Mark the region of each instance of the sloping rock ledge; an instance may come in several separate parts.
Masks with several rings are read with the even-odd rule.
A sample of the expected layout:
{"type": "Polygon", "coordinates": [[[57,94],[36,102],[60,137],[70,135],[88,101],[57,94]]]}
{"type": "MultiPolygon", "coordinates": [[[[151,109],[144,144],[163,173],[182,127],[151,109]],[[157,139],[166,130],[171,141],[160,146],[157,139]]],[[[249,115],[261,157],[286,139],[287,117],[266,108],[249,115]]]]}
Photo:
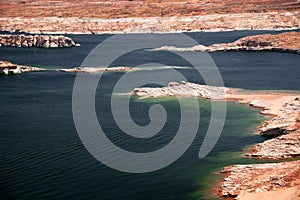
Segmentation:
{"type": "Polygon", "coordinates": [[[267,159],[284,159],[288,158],[299,157],[300,155],[300,131],[296,131],[288,134],[277,137],[266,141],[260,144],[257,144],[253,146],[247,151],[245,156],[248,157],[255,157],[267,159]]]}

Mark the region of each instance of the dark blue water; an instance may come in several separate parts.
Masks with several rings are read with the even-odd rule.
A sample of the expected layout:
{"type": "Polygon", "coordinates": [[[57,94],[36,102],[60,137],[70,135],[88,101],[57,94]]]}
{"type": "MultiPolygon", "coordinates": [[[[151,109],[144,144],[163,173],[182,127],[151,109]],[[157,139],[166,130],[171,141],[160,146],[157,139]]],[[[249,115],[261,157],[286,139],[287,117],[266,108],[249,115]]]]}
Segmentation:
{"type": "MultiPolygon", "coordinates": [[[[213,174],[224,166],[236,163],[251,163],[260,161],[242,158],[241,154],[245,146],[265,140],[253,134],[255,128],[264,118],[258,114],[258,110],[229,102],[226,121],[221,137],[211,153],[204,159],[198,159],[198,153],[208,126],[210,115],[210,103],[204,100],[199,100],[201,119],[199,131],[192,145],[181,158],[169,166],[161,170],[145,174],[132,174],[120,172],[109,168],[99,162],[91,156],[82,144],[77,134],[72,117],[72,89],[76,74],[61,73],[54,69],[69,68],[80,65],[87,53],[100,42],[110,36],[107,35],[73,35],[72,38],[83,46],[77,48],[63,49],[10,48],[6,47],[0,47],[0,60],[7,60],[20,64],[44,67],[53,70],[42,72],[0,77],[0,103],[1,107],[0,116],[0,187],[0,199],[124,199],[128,200],[143,199],[216,199],[211,193],[219,176],[213,174]]],[[[269,52],[218,52],[211,54],[222,74],[226,86],[253,89],[299,90],[299,70],[300,56],[296,54],[269,52]]],[[[131,113],[136,123],[141,125],[149,123],[148,109],[153,104],[159,102],[168,110],[168,120],[163,132],[150,141],[133,140],[120,131],[114,124],[109,107],[110,103],[109,94],[115,83],[123,74],[119,73],[105,73],[101,82],[105,86],[98,89],[96,98],[100,101],[96,105],[99,120],[110,139],[123,148],[143,152],[147,152],[167,144],[177,131],[180,118],[180,112],[178,102],[174,99],[141,100],[133,98],[131,102],[131,113]]],[[[187,66],[186,61],[180,59],[167,52],[156,52],[136,51],[117,60],[114,65],[122,65],[135,66],[149,62],[158,61],[167,65],[187,66]]],[[[189,34],[203,44],[209,44],[217,42],[229,42],[246,35],[258,34],[258,31],[248,32],[239,31],[223,33],[195,33],[189,34]]],[[[201,78],[196,75],[192,69],[179,69],[189,80],[198,83],[202,83],[201,78]]]]}

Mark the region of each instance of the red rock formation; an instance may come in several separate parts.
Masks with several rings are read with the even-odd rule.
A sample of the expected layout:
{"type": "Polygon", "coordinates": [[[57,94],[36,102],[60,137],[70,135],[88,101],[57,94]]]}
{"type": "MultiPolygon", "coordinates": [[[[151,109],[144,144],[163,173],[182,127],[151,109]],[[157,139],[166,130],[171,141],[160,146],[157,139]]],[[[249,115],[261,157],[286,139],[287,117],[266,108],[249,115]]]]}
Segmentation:
{"type": "Polygon", "coordinates": [[[265,34],[252,36],[248,36],[240,39],[231,44],[231,46],[237,46],[243,48],[247,50],[269,50],[267,49],[278,51],[283,51],[300,52],[300,32],[285,32],[287,33],[277,34],[265,34]]]}
{"type": "Polygon", "coordinates": [[[1,17],[22,17],[26,18],[49,17],[61,17],[65,18],[69,17],[88,18],[101,18],[105,19],[135,17],[163,17],[186,16],[198,16],[210,14],[222,14],[245,13],[263,13],[271,11],[281,12],[298,10],[300,6],[299,4],[286,4],[289,3],[296,2],[296,0],[283,0],[279,1],[275,0],[241,0],[237,1],[221,0],[148,0],[134,0],[130,1],[122,0],[118,1],[110,0],[74,0],[70,1],[66,0],[61,0],[57,1],[51,0],[12,0],[8,1],[1,1],[0,8],[1,17]]]}
{"type": "Polygon", "coordinates": [[[183,31],[218,30],[269,29],[296,28],[300,27],[299,19],[300,17],[300,4],[285,4],[295,2],[294,0],[263,0],[259,1],[253,0],[241,0],[233,2],[228,0],[205,0],[201,1],[195,0],[146,0],[120,1],[106,0],[102,1],[94,0],[75,0],[71,1],[63,0],[58,1],[46,0],[11,0],[11,1],[0,1],[0,30],[4,30],[13,31],[17,30],[29,32],[42,33],[56,32],[65,33],[88,33],[121,32],[152,32],[183,31]]]}

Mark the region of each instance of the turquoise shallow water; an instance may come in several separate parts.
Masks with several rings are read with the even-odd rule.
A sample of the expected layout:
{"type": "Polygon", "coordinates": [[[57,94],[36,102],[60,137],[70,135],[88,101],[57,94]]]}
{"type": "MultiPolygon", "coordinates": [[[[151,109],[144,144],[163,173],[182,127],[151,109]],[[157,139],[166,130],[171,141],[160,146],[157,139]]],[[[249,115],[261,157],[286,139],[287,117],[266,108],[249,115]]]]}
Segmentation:
{"type": "MultiPolygon", "coordinates": [[[[258,114],[259,110],[230,102],[227,103],[227,116],[225,125],[219,141],[210,154],[203,159],[198,159],[198,153],[207,129],[210,117],[210,102],[199,99],[201,118],[197,135],[193,143],[180,159],[164,169],[154,172],[143,174],[132,174],[120,172],[109,168],[99,162],[91,156],[82,144],[77,134],[72,116],[72,89],[76,74],[62,73],[54,70],[36,73],[31,73],[13,76],[0,77],[0,138],[0,183],[1,187],[0,192],[1,199],[124,199],[129,200],[142,199],[157,200],[174,199],[199,200],[204,199],[218,199],[211,193],[219,177],[214,173],[227,165],[238,163],[252,163],[263,162],[252,159],[244,159],[241,155],[245,146],[264,141],[264,138],[254,135],[255,128],[264,118],[258,114]]],[[[299,55],[293,54],[265,52],[220,52],[211,54],[220,68],[226,86],[253,89],[270,89],[299,90],[299,69],[297,65],[300,61],[299,55]]],[[[169,142],[177,131],[180,118],[180,113],[178,102],[173,99],[154,99],[150,100],[131,98],[131,114],[136,123],[142,125],[149,123],[148,108],[156,102],[164,105],[168,113],[167,123],[162,132],[150,140],[142,139],[135,139],[127,136],[115,126],[110,109],[110,93],[116,81],[121,77],[124,73],[106,73],[101,80],[96,97],[96,109],[99,121],[110,139],[116,144],[125,149],[140,152],[145,152],[160,148],[169,142]]],[[[23,49],[0,47],[0,60],[8,60],[18,63],[46,67],[50,69],[69,68],[80,64],[84,56],[94,46],[108,36],[74,36],[82,45],[82,51],[78,48],[54,50],[50,49],[23,49]]],[[[115,65],[123,65],[136,66],[140,63],[159,60],[167,65],[186,66],[186,62],[174,59],[167,53],[146,55],[145,51],[139,51],[115,61],[115,65]]],[[[230,41],[247,34],[253,34],[257,32],[231,32],[227,33],[194,33],[194,37],[207,43],[217,42],[221,40],[230,41]]],[[[177,69],[191,81],[200,83],[203,81],[190,69],[177,69]]]]}

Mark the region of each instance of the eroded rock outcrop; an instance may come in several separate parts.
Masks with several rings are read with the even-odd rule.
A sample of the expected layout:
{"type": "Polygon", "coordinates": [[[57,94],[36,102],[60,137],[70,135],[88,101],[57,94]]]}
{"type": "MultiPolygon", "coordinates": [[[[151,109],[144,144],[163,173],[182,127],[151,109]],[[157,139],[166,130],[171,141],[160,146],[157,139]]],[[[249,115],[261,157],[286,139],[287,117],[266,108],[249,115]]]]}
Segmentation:
{"type": "Polygon", "coordinates": [[[189,96],[200,97],[208,99],[225,99],[225,94],[230,92],[230,89],[223,87],[219,87],[203,85],[182,81],[181,83],[174,82],[170,82],[167,87],[157,88],[144,87],[142,88],[136,88],[132,91],[132,95],[133,94],[140,97],[147,97],[151,98],[167,96],[189,96]]]}
{"type": "Polygon", "coordinates": [[[35,67],[25,66],[14,64],[10,62],[6,61],[0,61],[0,75],[10,75],[23,73],[28,72],[32,72],[41,71],[45,69],[35,67]]]}
{"type": "Polygon", "coordinates": [[[21,47],[28,47],[49,48],[66,48],[76,46],[75,42],[70,38],[68,37],[62,36],[42,35],[26,35],[22,34],[18,35],[2,34],[0,36],[0,45],[4,46],[21,47]]]}
{"type": "Polygon", "coordinates": [[[252,36],[248,36],[240,39],[232,43],[217,44],[209,46],[210,50],[208,51],[233,50],[253,50],[258,51],[260,50],[279,51],[287,52],[300,53],[300,32],[285,32],[287,33],[275,34],[265,34],[252,36]]]}
{"type": "Polygon", "coordinates": [[[296,157],[300,156],[300,130],[298,130],[288,134],[279,136],[275,138],[271,139],[259,144],[257,144],[253,146],[248,150],[247,151],[245,155],[247,157],[255,157],[269,159],[282,159],[296,157]]]}
{"type": "MultiPolygon", "coordinates": [[[[247,165],[236,165],[224,167],[221,173],[225,173],[225,176],[219,186],[219,194],[224,197],[240,199],[240,195],[243,193],[262,193],[272,191],[279,191],[282,189],[292,188],[296,188],[296,191],[300,189],[300,160],[296,161],[277,163],[255,164],[247,165]]],[[[295,194],[290,194],[291,196],[286,196],[286,199],[291,199],[289,198],[295,194]]]]}
{"type": "Polygon", "coordinates": [[[298,129],[299,129],[299,122],[298,120],[300,112],[300,99],[297,97],[291,101],[285,103],[280,110],[279,114],[275,117],[262,123],[258,128],[258,132],[260,135],[267,136],[275,137],[281,135],[289,133],[298,129]]]}
{"type": "Polygon", "coordinates": [[[280,159],[287,158],[296,157],[300,156],[300,105],[299,98],[297,98],[292,101],[287,103],[281,108],[282,116],[275,117],[262,123],[259,127],[258,130],[261,135],[275,137],[262,143],[252,146],[246,153],[246,157],[254,157],[270,159],[280,159]]]}

